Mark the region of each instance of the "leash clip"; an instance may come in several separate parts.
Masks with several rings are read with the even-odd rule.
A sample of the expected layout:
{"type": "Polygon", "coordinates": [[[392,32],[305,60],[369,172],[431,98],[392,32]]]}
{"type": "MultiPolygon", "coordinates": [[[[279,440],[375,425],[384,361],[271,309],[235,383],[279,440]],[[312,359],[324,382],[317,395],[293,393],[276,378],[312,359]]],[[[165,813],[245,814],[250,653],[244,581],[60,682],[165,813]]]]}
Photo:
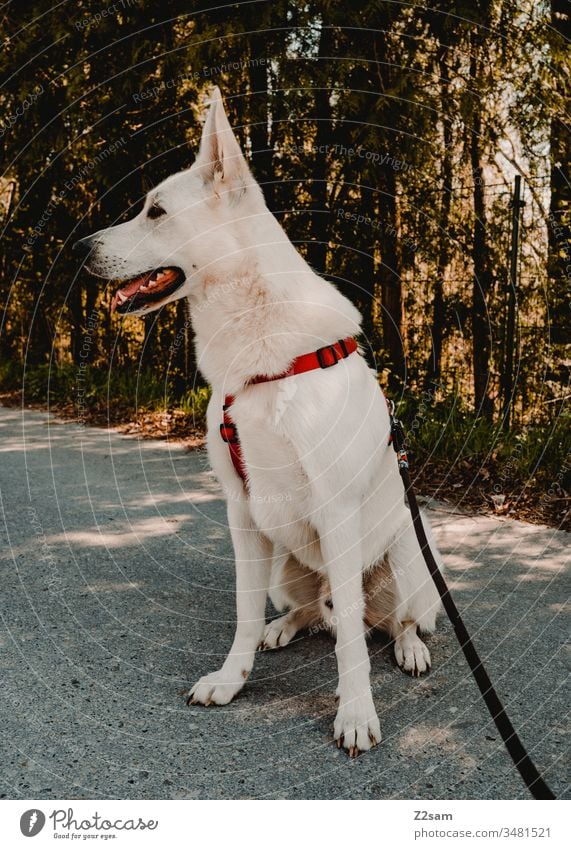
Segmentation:
{"type": "Polygon", "coordinates": [[[390,440],[397,455],[399,469],[408,469],[409,467],[406,446],[406,438],[403,425],[395,415],[395,405],[392,398],[389,403],[389,412],[391,431],[391,436],[390,440]]]}

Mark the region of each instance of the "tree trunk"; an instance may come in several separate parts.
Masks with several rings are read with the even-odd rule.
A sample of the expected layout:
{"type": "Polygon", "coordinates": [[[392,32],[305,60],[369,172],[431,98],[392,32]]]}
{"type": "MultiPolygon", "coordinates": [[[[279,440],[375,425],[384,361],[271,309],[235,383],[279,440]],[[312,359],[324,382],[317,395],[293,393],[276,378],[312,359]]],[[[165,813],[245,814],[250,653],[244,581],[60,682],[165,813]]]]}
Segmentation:
{"type": "Polygon", "coordinates": [[[432,306],[432,326],[431,331],[432,349],[427,363],[425,385],[427,391],[441,379],[442,352],[445,326],[445,306],[443,290],[445,276],[449,265],[450,255],[449,233],[452,189],[452,129],[448,112],[450,105],[449,95],[450,81],[448,66],[446,60],[447,48],[440,45],[438,59],[440,82],[440,98],[443,126],[442,177],[442,196],[439,220],[440,233],[434,294],[432,306]]]}
{"type": "MultiPolygon", "coordinates": [[[[42,285],[46,275],[46,264],[44,251],[42,247],[44,236],[43,233],[31,249],[29,261],[30,277],[30,285],[34,300],[34,305],[26,321],[30,323],[26,330],[26,338],[23,339],[27,364],[38,364],[46,362],[52,353],[54,340],[50,324],[48,298],[50,292],[48,287],[42,285]]],[[[27,205],[18,221],[25,230],[34,226],[48,207],[52,189],[48,176],[44,174],[39,178],[27,205]]],[[[18,178],[20,185],[25,185],[26,174],[18,178]]],[[[23,280],[27,276],[24,271],[23,280]]]]}
{"type": "Polygon", "coordinates": [[[470,158],[472,167],[474,222],[472,252],[473,270],[472,315],[474,400],[475,413],[491,421],[493,414],[493,405],[489,394],[490,380],[490,358],[491,346],[490,331],[487,313],[487,300],[491,285],[491,276],[486,227],[486,215],[484,193],[483,166],[481,148],[482,119],[480,102],[477,96],[477,82],[480,70],[479,47],[476,41],[476,37],[471,35],[470,77],[471,88],[474,93],[470,147],[470,158]]]}
{"type": "Polygon", "coordinates": [[[392,389],[397,389],[404,382],[406,373],[405,354],[403,338],[403,306],[401,273],[402,269],[401,228],[399,201],[396,194],[397,188],[394,169],[390,168],[386,170],[386,190],[380,197],[380,219],[383,223],[383,229],[378,233],[381,249],[381,263],[379,271],[382,309],[383,341],[387,359],[385,364],[390,370],[389,384],[392,389]]]}
{"type": "MultiPolygon", "coordinates": [[[[362,326],[367,345],[375,355],[379,351],[381,340],[375,322],[374,300],[375,296],[376,270],[375,256],[376,250],[376,240],[372,229],[370,238],[362,243],[364,253],[358,257],[359,273],[356,278],[359,287],[356,292],[351,293],[351,297],[358,305],[361,310],[363,318],[362,326]]],[[[376,205],[376,194],[372,189],[360,186],[360,201],[359,208],[362,213],[373,221],[377,220],[378,212],[376,205]]]]}
{"type": "MultiPolygon", "coordinates": [[[[550,181],[550,206],[548,224],[549,247],[548,264],[548,272],[551,279],[549,305],[551,329],[550,334],[553,343],[566,345],[571,340],[568,319],[566,278],[571,267],[571,187],[568,176],[571,163],[571,146],[568,128],[562,115],[552,115],[550,125],[550,158],[551,162],[550,181]]],[[[552,40],[552,52],[556,60],[565,61],[560,56],[566,49],[565,32],[569,22],[569,4],[564,0],[552,0],[551,6],[552,40]]],[[[554,79],[557,86],[557,95],[560,102],[565,100],[565,85],[560,74],[555,74],[554,79]]]]}
{"type": "Polygon", "coordinates": [[[187,300],[183,298],[176,301],[176,333],[171,347],[172,357],[169,367],[172,378],[172,384],[177,400],[188,390],[197,384],[197,372],[192,339],[192,330],[187,300]]]}
{"type": "Polygon", "coordinates": [[[274,186],[272,129],[269,123],[272,117],[270,107],[270,95],[268,73],[268,64],[260,62],[267,50],[267,43],[258,35],[251,37],[251,58],[252,64],[249,70],[249,75],[251,96],[249,105],[250,125],[249,129],[252,151],[252,169],[257,180],[261,185],[268,208],[273,211],[274,205],[274,186]]]}
{"type": "Polygon", "coordinates": [[[326,26],[321,29],[319,46],[318,65],[315,94],[315,109],[316,123],[315,146],[316,152],[313,163],[311,185],[310,185],[313,213],[311,220],[311,239],[308,245],[308,261],[317,273],[322,274],[326,272],[329,235],[328,196],[329,158],[327,152],[332,133],[332,113],[330,101],[331,93],[329,74],[331,57],[334,45],[333,28],[326,26]]]}

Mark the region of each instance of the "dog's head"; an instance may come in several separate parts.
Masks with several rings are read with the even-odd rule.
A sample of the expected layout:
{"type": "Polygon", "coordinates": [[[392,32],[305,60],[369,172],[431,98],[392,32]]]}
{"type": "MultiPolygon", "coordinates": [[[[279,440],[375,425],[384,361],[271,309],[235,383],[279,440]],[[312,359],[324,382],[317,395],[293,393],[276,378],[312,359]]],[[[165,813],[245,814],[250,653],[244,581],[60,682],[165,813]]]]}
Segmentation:
{"type": "Polygon", "coordinates": [[[241,223],[267,210],[259,187],[253,178],[226,115],[219,90],[215,87],[204,127],[198,156],[190,168],[168,178],[148,193],[142,211],[134,218],[122,224],[101,230],[75,244],[73,249],[87,255],[86,266],[91,273],[104,279],[118,281],[111,308],[117,312],[143,315],[173,301],[191,294],[194,286],[207,275],[223,277],[234,264],[241,249],[241,223]]]}

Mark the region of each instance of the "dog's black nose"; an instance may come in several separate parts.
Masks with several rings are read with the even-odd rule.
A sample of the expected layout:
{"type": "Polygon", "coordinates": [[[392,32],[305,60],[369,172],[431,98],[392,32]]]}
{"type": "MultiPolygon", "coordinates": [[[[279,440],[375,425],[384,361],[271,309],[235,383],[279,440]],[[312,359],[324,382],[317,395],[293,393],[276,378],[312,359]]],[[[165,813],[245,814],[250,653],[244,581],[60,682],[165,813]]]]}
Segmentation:
{"type": "Polygon", "coordinates": [[[81,239],[75,242],[72,247],[72,252],[85,256],[89,254],[93,246],[94,241],[92,236],[88,236],[81,239]]]}

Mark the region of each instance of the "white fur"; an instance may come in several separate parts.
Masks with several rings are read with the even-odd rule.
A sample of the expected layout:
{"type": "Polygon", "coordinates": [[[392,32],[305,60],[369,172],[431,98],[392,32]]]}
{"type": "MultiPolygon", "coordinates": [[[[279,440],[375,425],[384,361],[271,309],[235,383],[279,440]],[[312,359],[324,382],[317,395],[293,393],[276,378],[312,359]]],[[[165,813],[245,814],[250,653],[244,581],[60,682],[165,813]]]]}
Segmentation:
{"type": "Polygon", "coordinates": [[[335,615],[339,705],[334,727],[334,738],[352,754],[369,748],[381,738],[369,680],[369,659],[365,640],[363,576],[387,555],[394,581],[396,603],[390,625],[398,661],[408,671],[420,673],[430,665],[429,652],[417,635],[417,624],[424,632],[433,630],[439,602],[416,542],[393,450],[388,444],[389,420],[385,399],[363,357],[356,353],[331,368],[311,372],[284,380],[247,386],[254,375],[282,373],[295,357],[359,332],[360,314],[333,286],[312,272],[266,207],[226,118],[219,92],[215,90],[197,160],[189,170],[171,177],[150,193],[144,211],[130,222],[96,233],[97,247],[90,262],[91,270],[105,277],[133,276],[159,266],[177,265],[186,273],[186,284],[162,303],[184,296],[189,298],[200,368],[213,389],[208,412],[208,449],[211,463],[224,489],[236,561],[238,622],[234,642],[221,669],[200,679],[189,692],[193,702],[225,704],[241,689],[253,665],[256,649],[262,640],[271,647],[287,643],[304,620],[282,619],[265,629],[264,612],[268,588],[280,610],[293,603],[293,588],[283,582],[284,564],[292,552],[301,566],[327,578],[335,615]],[[238,429],[249,480],[249,493],[236,473],[219,432],[223,399],[228,392],[237,395],[230,414],[238,429]],[[158,200],[168,214],[155,221],[146,218],[146,208],[158,200]]]}

